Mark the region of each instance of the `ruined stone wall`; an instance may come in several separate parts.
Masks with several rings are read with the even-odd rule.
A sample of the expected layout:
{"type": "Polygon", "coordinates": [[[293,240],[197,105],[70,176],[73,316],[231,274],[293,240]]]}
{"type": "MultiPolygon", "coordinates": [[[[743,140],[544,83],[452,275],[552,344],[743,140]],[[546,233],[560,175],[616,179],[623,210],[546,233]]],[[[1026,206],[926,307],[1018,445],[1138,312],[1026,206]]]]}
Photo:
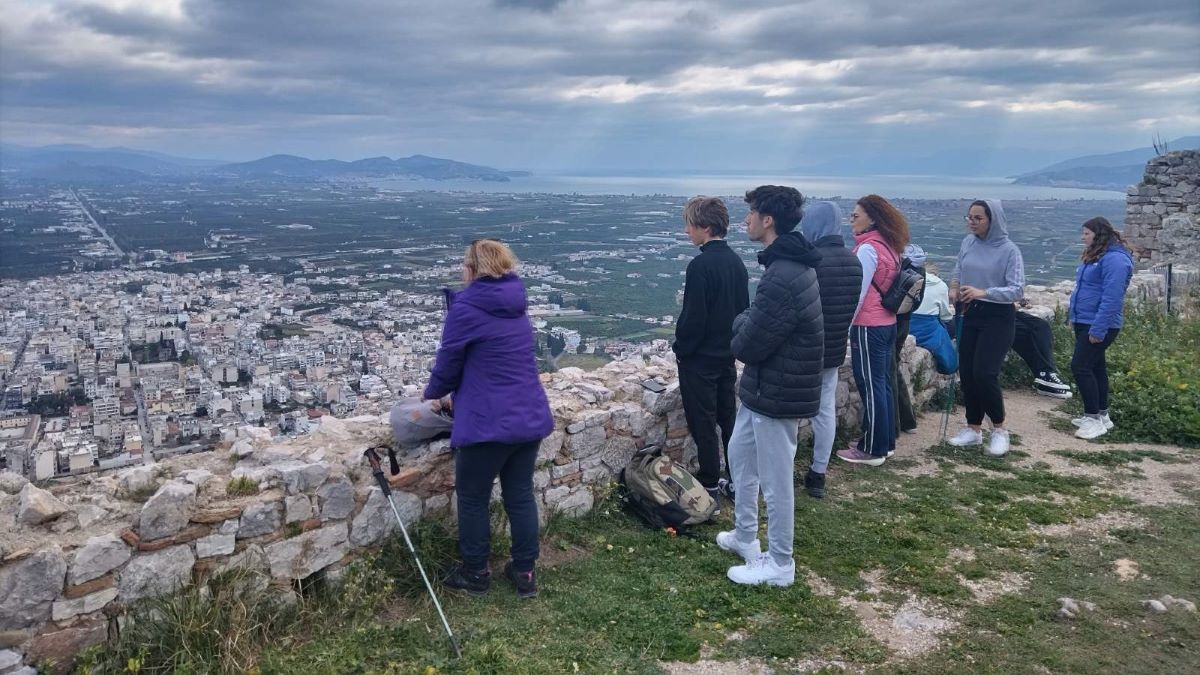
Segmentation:
{"type": "MultiPolygon", "coordinates": [[[[53,482],[43,489],[12,473],[0,474],[0,674],[9,672],[3,664],[57,662],[64,667],[81,648],[107,640],[111,625],[129,603],[170,592],[228,569],[257,570],[286,592],[292,580],[319,574],[334,578],[357,555],[374,551],[395,528],[393,514],[362,458],[364,448],[391,440],[386,417],[367,416],[348,419],[323,418],[318,431],[295,439],[274,441],[265,429],[246,427],[232,445],[212,452],[177,457],[108,474],[91,474],[53,482]]],[[[542,443],[534,481],[542,517],[552,511],[586,513],[636,449],[658,443],[677,459],[694,468],[695,448],[685,424],[673,359],[656,355],[611,363],[591,373],[571,368],[543,377],[556,420],[555,432],[542,443]],[[649,378],[666,387],[658,394],[642,385],[649,378]]],[[[441,440],[406,452],[400,457],[401,471],[391,478],[396,502],[405,523],[454,512],[453,461],[447,442],[441,440]]],[[[943,380],[932,374],[930,355],[910,340],[902,360],[916,405],[924,404],[943,380]]],[[[848,367],[843,367],[837,397],[841,425],[856,425],[861,410],[848,367]]],[[[801,437],[811,436],[806,422],[801,437]]]]}
{"type": "Polygon", "coordinates": [[[1134,249],[1138,261],[1154,264],[1167,262],[1182,263],[1194,266],[1200,258],[1200,150],[1183,150],[1165,154],[1150,160],[1146,165],[1144,181],[1128,188],[1124,235],[1134,249]]]}

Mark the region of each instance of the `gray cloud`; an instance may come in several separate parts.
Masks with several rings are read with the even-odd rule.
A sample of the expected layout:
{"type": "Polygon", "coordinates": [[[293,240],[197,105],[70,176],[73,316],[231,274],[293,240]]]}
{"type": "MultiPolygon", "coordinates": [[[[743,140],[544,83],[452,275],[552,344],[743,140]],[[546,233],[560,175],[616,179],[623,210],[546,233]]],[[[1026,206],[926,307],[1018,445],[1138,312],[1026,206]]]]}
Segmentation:
{"type": "Polygon", "coordinates": [[[446,0],[436,3],[359,0],[294,0],[263,5],[232,0],[122,0],[0,0],[4,57],[0,62],[0,134],[6,141],[115,143],[237,159],[278,152],[347,158],[422,152],[505,166],[541,169],[602,168],[776,168],[850,152],[930,153],[983,139],[994,147],[1061,148],[1064,153],[1142,146],[1155,130],[1172,137],[1200,130],[1200,5],[1175,1],[1064,0],[1052,6],[1031,0],[1003,4],[936,0],[908,6],[880,1],[790,2],[571,0],[446,0]]]}

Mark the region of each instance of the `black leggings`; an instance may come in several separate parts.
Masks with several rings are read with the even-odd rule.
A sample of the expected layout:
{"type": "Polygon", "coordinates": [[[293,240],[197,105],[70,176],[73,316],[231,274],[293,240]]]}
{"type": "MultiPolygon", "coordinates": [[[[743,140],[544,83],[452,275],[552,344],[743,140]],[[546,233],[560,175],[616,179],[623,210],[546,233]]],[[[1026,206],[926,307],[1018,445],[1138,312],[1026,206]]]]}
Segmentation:
{"type": "Polygon", "coordinates": [[[1106,365],[1106,350],[1116,339],[1120,329],[1109,329],[1101,342],[1093,344],[1089,339],[1090,325],[1075,323],[1074,328],[1076,339],[1071,368],[1083,401],[1085,414],[1094,415],[1109,408],[1109,382],[1106,365]]]}
{"type": "Polygon", "coordinates": [[[967,306],[963,311],[962,333],[959,348],[959,366],[962,391],[965,404],[967,425],[980,426],[986,413],[994,425],[1002,425],[1006,419],[1002,392],[999,382],[999,376],[1006,354],[1012,345],[1015,331],[1015,309],[1012,304],[975,301],[967,306]]]}

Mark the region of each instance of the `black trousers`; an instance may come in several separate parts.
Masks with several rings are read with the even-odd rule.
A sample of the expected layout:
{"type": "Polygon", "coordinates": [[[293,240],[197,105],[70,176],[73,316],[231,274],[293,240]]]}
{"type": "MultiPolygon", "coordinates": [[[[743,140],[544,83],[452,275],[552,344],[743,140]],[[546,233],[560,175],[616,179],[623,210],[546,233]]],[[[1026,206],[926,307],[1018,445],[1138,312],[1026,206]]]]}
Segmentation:
{"type": "Polygon", "coordinates": [[[963,312],[959,367],[962,392],[966,410],[966,420],[969,425],[981,425],[985,415],[997,426],[1006,420],[1002,391],[999,382],[999,376],[1005,356],[1013,344],[1015,329],[1015,308],[1012,304],[975,301],[966,306],[963,312]]]}
{"type": "Polygon", "coordinates": [[[540,441],[518,444],[510,444],[491,442],[464,446],[456,450],[455,464],[456,492],[458,503],[459,544],[463,562],[469,570],[481,570],[488,566],[491,539],[489,504],[495,479],[499,476],[504,507],[509,519],[511,534],[511,555],[514,571],[531,572],[539,555],[539,531],[537,501],[533,491],[533,477],[540,441]]]}
{"type": "Polygon", "coordinates": [[[725,455],[725,465],[728,470],[728,446],[733,430],[736,413],[736,401],[735,390],[736,372],[733,359],[710,359],[702,357],[689,357],[678,362],[678,373],[681,397],[686,421],[691,435],[697,447],[699,467],[696,477],[705,488],[715,488],[721,476],[721,456],[725,455]],[[720,436],[716,433],[719,426],[720,436]]]}
{"type": "Polygon", "coordinates": [[[899,367],[902,348],[909,334],[911,318],[911,314],[897,315],[896,327],[897,332],[891,370],[889,374],[894,395],[892,399],[893,407],[893,418],[895,422],[895,434],[898,438],[900,431],[910,431],[916,429],[917,425],[915,415],[906,383],[899,367]]]}
{"type": "Polygon", "coordinates": [[[1054,363],[1052,331],[1049,323],[1033,315],[1018,311],[1015,316],[1015,331],[1012,350],[1020,356],[1035,376],[1041,373],[1051,373],[1058,372],[1054,363]]]}
{"type": "Polygon", "coordinates": [[[1071,368],[1083,401],[1085,414],[1097,414],[1102,410],[1107,410],[1109,405],[1109,380],[1106,365],[1106,350],[1116,339],[1120,329],[1109,329],[1101,343],[1092,344],[1089,339],[1090,325],[1075,323],[1074,330],[1076,339],[1071,368]]]}

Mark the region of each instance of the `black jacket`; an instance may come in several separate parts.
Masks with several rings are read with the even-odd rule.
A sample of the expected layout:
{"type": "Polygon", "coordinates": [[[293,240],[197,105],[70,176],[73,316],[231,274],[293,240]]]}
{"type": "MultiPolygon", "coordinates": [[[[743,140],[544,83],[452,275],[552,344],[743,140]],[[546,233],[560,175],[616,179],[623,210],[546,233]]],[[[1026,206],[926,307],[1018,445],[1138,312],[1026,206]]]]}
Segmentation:
{"type": "Polygon", "coordinates": [[[824,369],[839,367],[844,363],[848,344],[848,331],[856,309],[862,282],[862,266],[857,257],[845,244],[840,233],[818,238],[813,244],[822,257],[816,268],[824,325],[824,369]]]}
{"type": "Polygon", "coordinates": [[[824,333],[818,282],[815,267],[822,257],[799,232],[791,232],[780,236],[757,257],[766,268],[750,308],[735,319],[732,349],[736,358],[746,364],[739,385],[739,397],[743,405],[760,414],[774,418],[810,418],[816,415],[819,407],[824,346],[824,333]]]}
{"type": "Polygon", "coordinates": [[[748,273],[742,260],[723,239],[714,239],[701,246],[701,252],[687,265],[683,304],[676,326],[676,338],[672,348],[680,361],[698,357],[731,361],[734,357],[730,348],[734,318],[749,306],[748,273]]]}

